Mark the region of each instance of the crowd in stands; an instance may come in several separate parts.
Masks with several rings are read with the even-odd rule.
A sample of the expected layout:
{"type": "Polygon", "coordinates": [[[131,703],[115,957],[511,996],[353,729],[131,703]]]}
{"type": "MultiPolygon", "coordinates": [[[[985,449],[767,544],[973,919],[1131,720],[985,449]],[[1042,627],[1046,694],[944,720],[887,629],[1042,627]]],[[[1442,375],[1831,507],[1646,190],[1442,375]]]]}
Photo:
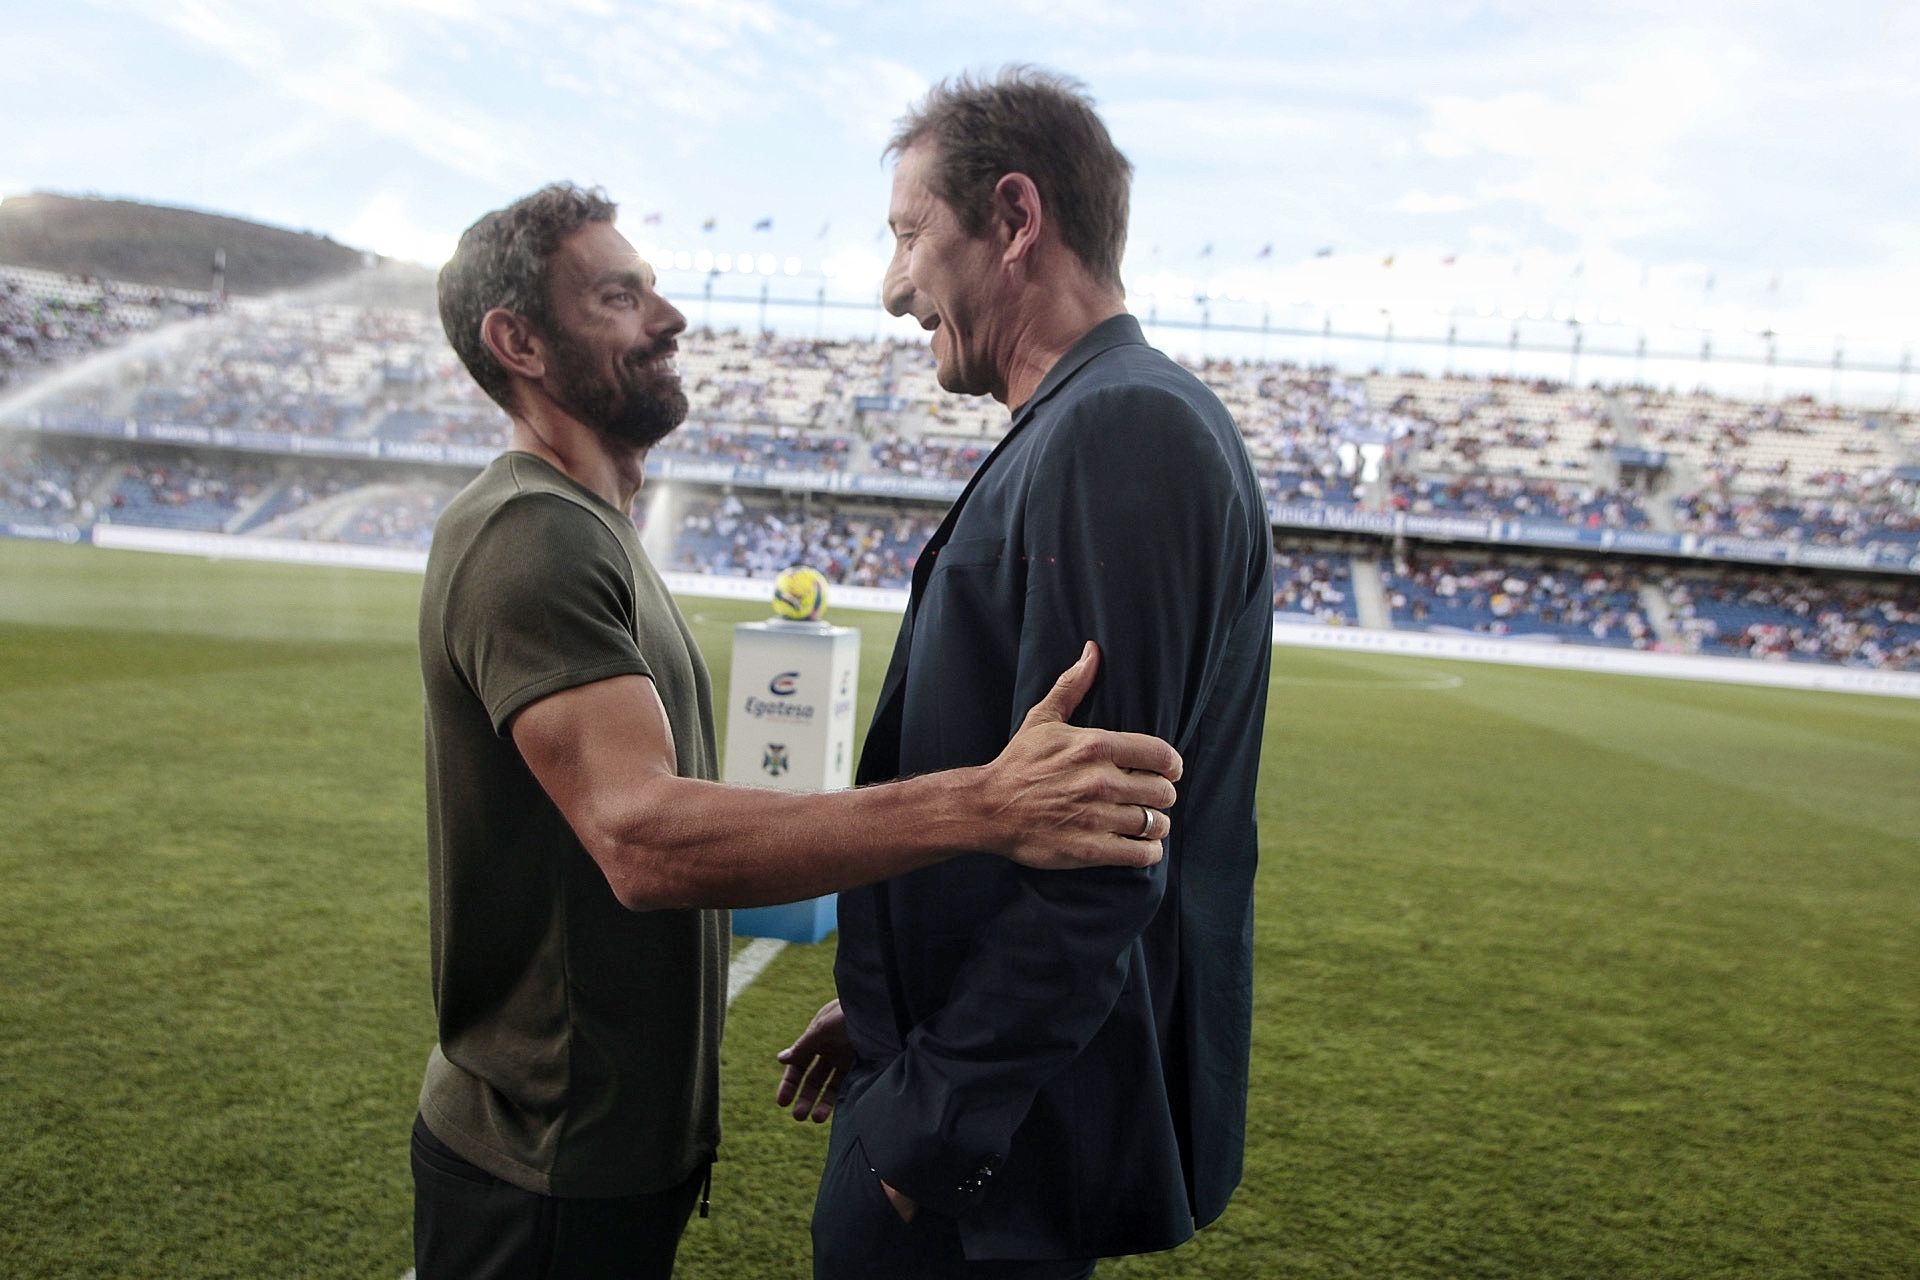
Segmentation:
{"type": "Polygon", "coordinates": [[[99,518],[106,522],[202,531],[219,531],[275,483],[272,465],[261,461],[225,459],[209,462],[187,454],[154,455],[121,466],[99,518]]]}
{"type": "Polygon", "coordinates": [[[1459,514],[1556,522],[1591,529],[1643,529],[1651,527],[1639,494],[1590,484],[1572,484],[1498,476],[1397,477],[1392,483],[1391,504],[1394,510],[1417,514],[1459,514]]]}
{"type": "Polygon", "coordinates": [[[1695,467],[1711,486],[1722,489],[1804,485],[1833,470],[1852,475],[1866,475],[1896,466],[1920,419],[1910,412],[1863,409],[1820,404],[1805,396],[1761,404],[1700,394],[1679,394],[1638,387],[1618,390],[1616,398],[1638,428],[1643,445],[1663,451],[1695,467]]]}
{"type": "Polygon", "coordinates": [[[1522,557],[1477,559],[1433,554],[1417,554],[1396,558],[1382,575],[1395,626],[1570,641],[1644,649],[1652,648],[1657,638],[1638,597],[1643,584],[1638,570],[1618,563],[1559,563],[1522,557]]]}
{"type": "Polygon", "coordinates": [[[1920,549],[1920,509],[1903,499],[1883,478],[1853,476],[1831,471],[1812,480],[1812,493],[1798,493],[1776,486],[1752,493],[1708,488],[1674,497],[1673,503],[1678,526],[1700,533],[1831,546],[1895,545],[1920,549]]]}
{"type": "Polygon", "coordinates": [[[1685,575],[1675,578],[1667,587],[1678,627],[1689,651],[1775,660],[1816,661],[1889,670],[1920,671],[1920,589],[1908,584],[1815,579],[1779,574],[1685,575]]]}
{"type": "Polygon", "coordinates": [[[873,441],[869,451],[876,467],[885,472],[913,477],[931,477],[958,480],[968,480],[991,449],[992,442],[944,440],[932,437],[911,437],[889,434],[873,441]]]}
{"type": "Polygon", "coordinates": [[[458,491],[458,486],[445,482],[370,486],[364,500],[342,513],[339,525],[332,536],[336,540],[353,544],[382,546],[425,551],[430,545],[434,526],[441,513],[458,491]]]}
{"type": "MultiPolygon", "coordinates": [[[[1920,550],[1920,487],[1895,475],[1920,450],[1920,419],[1909,413],[1845,409],[1799,400],[1762,404],[1636,388],[1606,392],[1502,377],[1356,375],[1271,361],[1195,361],[1188,366],[1219,393],[1239,422],[1270,502],[1563,523],[1589,529],[1679,531],[1840,547],[1920,550]],[[1608,450],[1619,441],[1663,453],[1687,490],[1614,480],[1608,450]],[[1360,454],[1386,455],[1386,485],[1359,484],[1360,454]]],[[[215,299],[0,268],[0,384],[87,355],[165,321],[202,315],[175,351],[127,361],[111,381],[74,390],[71,403],[111,424],[193,424],[270,433],[501,448],[508,419],[469,379],[428,313],[215,299]]],[[[963,481],[977,470],[1007,424],[1004,406],[939,391],[924,341],[811,340],[697,330],[681,336],[679,363],[692,408],[687,424],[657,448],[662,460],[720,463],[790,475],[844,472],[963,481]]],[[[0,522],[42,525],[102,521],[419,548],[464,475],[455,468],[406,476],[365,463],[328,465],[277,453],[192,454],[156,445],[63,444],[55,434],[0,442],[0,522]]],[[[1647,648],[1658,642],[1640,592],[1668,588],[1619,563],[1572,564],[1517,555],[1431,555],[1415,551],[1382,568],[1394,625],[1647,648]]],[[[665,568],[765,576],[794,563],[812,563],[838,582],[901,587],[940,516],[937,508],[779,498],[741,487],[682,499],[665,568]]],[[[1793,578],[1697,574],[1669,585],[1680,644],[1704,652],[1913,668],[1918,634],[1912,589],[1793,578]]],[[[1276,552],[1273,607],[1279,617],[1350,625],[1359,618],[1349,553],[1293,547],[1276,552]]]]}
{"type": "Polygon", "coordinates": [[[1369,397],[1414,424],[1411,434],[1413,468],[1417,470],[1558,476],[1589,471],[1595,455],[1616,442],[1602,394],[1546,380],[1453,375],[1433,379],[1419,374],[1375,375],[1367,383],[1369,397]]]}
{"type": "Polygon", "coordinates": [[[754,428],[690,423],[673,432],[654,449],[656,457],[723,462],[778,471],[815,472],[839,472],[847,469],[855,443],[846,435],[813,433],[786,426],[754,428]]]}
{"type": "Polygon", "coordinates": [[[41,447],[29,441],[0,453],[0,522],[46,526],[90,522],[94,516],[93,504],[79,494],[81,458],[71,447],[41,447]]]}
{"type": "Polygon", "coordinates": [[[0,266],[0,388],[14,383],[45,367],[69,363],[168,321],[211,313],[222,305],[215,295],[133,285],[83,276],[69,276],[17,267],[0,266]]]}
{"type": "Polygon", "coordinates": [[[1273,607],[1277,621],[1308,622],[1326,625],[1356,625],[1358,621],[1349,556],[1343,553],[1313,551],[1276,546],[1273,553],[1273,607]]]}
{"type": "Polygon", "coordinates": [[[1218,395],[1234,417],[1260,472],[1326,477],[1340,470],[1340,446],[1344,440],[1383,440],[1404,433],[1413,424],[1396,414],[1369,404],[1362,382],[1344,377],[1327,368],[1305,368],[1286,363],[1218,360],[1191,362],[1188,367],[1218,395]]]}
{"type": "Polygon", "coordinates": [[[837,584],[901,588],[908,584],[917,555],[938,524],[940,512],[921,509],[860,510],[820,501],[803,504],[747,500],[731,493],[693,499],[679,517],[670,567],[687,572],[770,577],[795,564],[811,565],[837,584]]]}
{"type": "Polygon", "coordinates": [[[416,366],[433,330],[429,318],[410,312],[336,306],[301,307],[257,302],[236,307],[227,322],[198,335],[185,354],[147,361],[139,371],[142,383],[129,415],[140,424],[182,424],[290,435],[348,436],[365,433],[359,425],[400,371],[416,366]]]}

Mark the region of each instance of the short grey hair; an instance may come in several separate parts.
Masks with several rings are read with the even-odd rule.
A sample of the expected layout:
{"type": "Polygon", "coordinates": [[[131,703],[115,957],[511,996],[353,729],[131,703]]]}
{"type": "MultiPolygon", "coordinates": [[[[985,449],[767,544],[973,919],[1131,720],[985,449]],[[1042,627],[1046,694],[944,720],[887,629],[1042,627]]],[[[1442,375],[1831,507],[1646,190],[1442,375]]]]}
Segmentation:
{"type": "Polygon", "coordinates": [[[542,332],[551,332],[549,259],[566,237],[587,223],[613,222],[618,208],[602,190],[560,181],[480,218],[462,234],[455,252],[437,275],[439,315],[448,341],[478,385],[505,409],[513,410],[511,377],[481,339],[481,323],[487,312],[500,307],[525,317],[542,332]]]}
{"type": "Polygon", "coordinates": [[[1117,288],[1126,244],[1132,165],[1114,144],[1083,84],[1065,75],[1018,63],[1005,68],[991,81],[964,74],[939,83],[899,123],[884,155],[896,158],[915,145],[930,143],[934,150],[933,191],[954,210],[968,236],[981,235],[991,214],[993,190],[1004,175],[1017,172],[1031,177],[1067,246],[1096,279],[1117,288]]]}

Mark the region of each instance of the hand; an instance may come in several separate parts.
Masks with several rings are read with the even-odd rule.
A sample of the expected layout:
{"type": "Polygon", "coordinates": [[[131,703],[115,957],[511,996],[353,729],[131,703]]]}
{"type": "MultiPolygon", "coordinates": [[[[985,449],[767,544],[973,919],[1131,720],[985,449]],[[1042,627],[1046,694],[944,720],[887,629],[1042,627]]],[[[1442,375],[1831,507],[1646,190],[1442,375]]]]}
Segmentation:
{"type": "Polygon", "coordinates": [[[918,1206],[916,1202],[887,1183],[882,1179],[880,1186],[895,1210],[904,1223],[911,1223],[918,1212],[918,1206]]]}
{"type": "Polygon", "coordinates": [[[854,1054],[839,1001],[835,999],[823,1006],[792,1045],[775,1055],[786,1066],[776,1092],[775,1104],[784,1107],[792,1103],[794,1120],[824,1122],[834,1110],[840,1081],[853,1064],[854,1054]]]}
{"type": "Polygon", "coordinates": [[[987,831],[998,837],[988,847],[1025,866],[1050,870],[1106,865],[1145,867],[1159,862],[1172,821],[1161,811],[1175,803],[1183,763],[1168,743],[1149,735],[1073,727],[1066,722],[1093,684],[1099,665],[1099,648],[1089,640],[1077,662],[1062,674],[1050,692],[1029,710],[1018,733],[995,760],[983,768],[987,831]]]}

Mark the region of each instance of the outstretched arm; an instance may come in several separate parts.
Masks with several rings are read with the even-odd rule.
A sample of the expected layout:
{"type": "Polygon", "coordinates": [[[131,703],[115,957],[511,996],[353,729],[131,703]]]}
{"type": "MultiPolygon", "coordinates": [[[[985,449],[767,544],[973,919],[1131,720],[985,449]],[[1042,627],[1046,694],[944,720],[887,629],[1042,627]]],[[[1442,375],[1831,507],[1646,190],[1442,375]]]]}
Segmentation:
{"type": "Polygon", "coordinates": [[[1093,684],[1100,660],[1092,642],[1035,705],[1006,749],[991,763],[848,791],[803,795],[677,777],[670,727],[653,683],[642,676],[621,676],[565,689],[529,705],[512,720],[511,735],[527,764],[603,871],[621,904],[635,910],[693,906],[749,906],[796,900],[884,879],[963,853],[991,852],[1041,870],[1100,866],[1146,867],[1158,862],[1181,764],[1171,745],[1149,735],[1078,728],[1065,723],[1093,684]]]}

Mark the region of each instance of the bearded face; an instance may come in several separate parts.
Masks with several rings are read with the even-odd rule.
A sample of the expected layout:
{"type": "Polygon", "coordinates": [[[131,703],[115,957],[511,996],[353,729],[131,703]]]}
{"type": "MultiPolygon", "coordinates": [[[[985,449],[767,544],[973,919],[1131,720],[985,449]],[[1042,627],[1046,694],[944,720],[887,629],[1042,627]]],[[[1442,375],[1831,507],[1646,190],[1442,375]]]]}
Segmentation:
{"type": "Polygon", "coordinates": [[[634,448],[650,448],[676,429],[686,418],[690,405],[672,360],[677,346],[672,335],[646,348],[627,351],[607,362],[589,343],[565,331],[565,326],[556,320],[557,340],[552,344],[550,394],[570,414],[608,438],[634,448]]]}

